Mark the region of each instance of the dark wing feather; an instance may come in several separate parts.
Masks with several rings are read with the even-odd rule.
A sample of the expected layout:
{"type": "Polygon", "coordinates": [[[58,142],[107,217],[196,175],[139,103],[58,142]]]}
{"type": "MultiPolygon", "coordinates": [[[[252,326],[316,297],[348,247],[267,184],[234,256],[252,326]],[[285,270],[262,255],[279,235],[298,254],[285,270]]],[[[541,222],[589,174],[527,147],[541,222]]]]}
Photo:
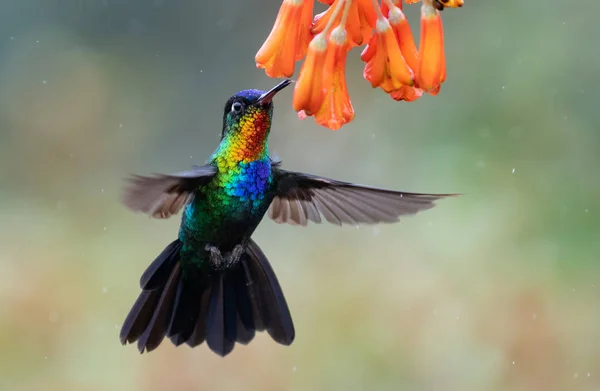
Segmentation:
{"type": "Polygon", "coordinates": [[[157,174],[153,176],[134,176],[129,179],[129,185],[126,187],[123,202],[127,207],[134,211],[145,213],[155,218],[167,218],[178,213],[184,205],[188,203],[193,196],[194,191],[207,182],[216,174],[217,170],[213,165],[208,164],[203,166],[196,166],[191,170],[168,175],[169,174],[157,174]]]}
{"type": "Polygon", "coordinates": [[[268,214],[271,219],[278,223],[306,226],[309,221],[321,223],[321,216],[327,221],[335,225],[349,224],[353,225],[397,222],[400,216],[413,214],[435,207],[434,201],[458,194],[426,194],[402,192],[365,186],[325,178],[313,175],[287,171],[277,168],[275,172],[277,187],[277,193],[270,206],[268,214]]]}

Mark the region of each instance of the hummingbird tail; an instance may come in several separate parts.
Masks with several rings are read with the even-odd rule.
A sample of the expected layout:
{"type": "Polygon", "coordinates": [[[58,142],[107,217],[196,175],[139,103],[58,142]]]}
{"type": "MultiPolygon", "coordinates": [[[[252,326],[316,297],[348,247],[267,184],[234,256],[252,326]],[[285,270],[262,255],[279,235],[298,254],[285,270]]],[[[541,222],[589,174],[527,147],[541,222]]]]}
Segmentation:
{"type": "Polygon", "coordinates": [[[273,340],[283,345],[290,345],[294,340],[295,332],[291,315],[284,296],[276,276],[265,255],[256,243],[251,238],[245,252],[237,266],[219,275],[212,287],[212,292],[205,323],[202,312],[197,321],[204,325],[207,344],[212,351],[224,357],[233,350],[235,341],[246,345],[253,339],[256,331],[267,331],[273,340]]]}
{"type": "Polygon", "coordinates": [[[289,346],[293,341],[295,332],[289,309],[278,281],[266,257],[255,242],[251,240],[238,265],[231,269],[206,277],[186,278],[181,273],[179,259],[182,242],[177,240],[168,245],[144,273],[140,281],[142,291],[123,324],[120,336],[122,344],[137,342],[141,353],[154,350],[166,336],[177,346],[185,343],[192,347],[200,345],[205,341],[211,350],[221,356],[225,356],[232,351],[236,342],[247,344],[254,338],[256,331],[267,331],[276,342],[289,346]]]}

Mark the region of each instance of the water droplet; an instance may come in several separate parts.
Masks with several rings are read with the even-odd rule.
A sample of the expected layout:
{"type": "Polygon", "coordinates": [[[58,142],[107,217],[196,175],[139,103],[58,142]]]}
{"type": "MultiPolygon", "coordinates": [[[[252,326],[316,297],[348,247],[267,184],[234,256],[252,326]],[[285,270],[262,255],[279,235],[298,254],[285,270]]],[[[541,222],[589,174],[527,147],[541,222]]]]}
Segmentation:
{"type": "Polygon", "coordinates": [[[119,128],[123,128],[123,124],[120,123],[119,126],[119,128]]]}
{"type": "Polygon", "coordinates": [[[104,193],[104,189],[102,188],[99,190],[103,193],[104,193]]]}
{"type": "Polygon", "coordinates": [[[513,168],[512,171],[513,175],[515,172],[515,168],[513,168]]]}
{"type": "Polygon", "coordinates": [[[201,69],[200,72],[201,73],[204,71],[201,69]]]}
{"type": "Polygon", "coordinates": [[[587,375],[587,377],[590,377],[591,375],[592,374],[588,372],[587,375]]]}
{"type": "Polygon", "coordinates": [[[504,86],[503,84],[502,89],[505,90],[506,88],[505,84],[504,86]]]}
{"type": "Polygon", "coordinates": [[[537,319],[537,315],[535,312],[533,315],[532,313],[532,318],[533,320],[537,319]]]}
{"type": "Polygon", "coordinates": [[[16,37],[12,36],[11,35],[10,40],[15,40],[15,38],[16,37]]]}
{"type": "Polygon", "coordinates": [[[296,372],[297,368],[296,366],[293,366],[292,371],[294,374],[296,372]]]}
{"type": "Polygon", "coordinates": [[[573,376],[573,378],[578,378],[578,373],[574,373],[573,376]]]}
{"type": "Polygon", "coordinates": [[[41,41],[37,40],[36,39],[36,43],[39,43],[41,41]]]}
{"type": "Polygon", "coordinates": [[[43,84],[47,84],[47,81],[45,80],[42,81],[43,84]]]}
{"type": "Polygon", "coordinates": [[[589,211],[586,207],[585,212],[585,213],[589,213],[587,212],[589,211]]]}
{"type": "Polygon", "coordinates": [[[515,365],[515,361],[512,361],[512,365],[515,365]]]}
{"type": "Polygon", "coordinates": [[[47,360],[48,358],[48,356],[45,356],[44,359],[47,360]]]}
{"type": "Polygon", "coordinates": [[[103,287],[102,289],[102,293],[106,294],[108,291],[108,287],[103,287]]]}
{"type": "Polygon", "coordinates": [[[107,231],[107,227],[105,225],[103,228],[103,231],[107,231]]]}

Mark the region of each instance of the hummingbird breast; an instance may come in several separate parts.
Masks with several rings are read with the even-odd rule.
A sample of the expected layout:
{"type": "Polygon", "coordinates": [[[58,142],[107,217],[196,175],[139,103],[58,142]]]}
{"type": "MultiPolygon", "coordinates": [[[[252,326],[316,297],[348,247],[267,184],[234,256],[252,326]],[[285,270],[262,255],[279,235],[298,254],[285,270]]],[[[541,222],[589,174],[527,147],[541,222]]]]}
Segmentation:
{"type": "Polygon", "coordinates": [[[266,158],[254,161],[233,163],[216,161],[219,172],[212,181],[197,192],[192,202],[186,206],[182,218],[182,224],[180,236],[184,240],[191,240],[195,242],[217,244],[225,247],[234,246],[244,238],[252,234],[262,219],[268,208],[273,197],[273,188],[270,159],[266,158]]]}

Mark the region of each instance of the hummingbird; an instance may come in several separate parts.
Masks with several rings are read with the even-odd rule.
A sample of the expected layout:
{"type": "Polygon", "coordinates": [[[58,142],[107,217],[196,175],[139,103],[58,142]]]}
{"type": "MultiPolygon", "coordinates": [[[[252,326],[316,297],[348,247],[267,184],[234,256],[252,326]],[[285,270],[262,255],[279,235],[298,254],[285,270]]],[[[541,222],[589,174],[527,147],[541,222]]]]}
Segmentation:
{"type": "Polygon", "coordinates": [[[252,89],[241,91],[229,98],[225,104],[220,144],[205,165],[193,166],[190,170],[177,173],[129,177],[122,201],[133,212],[141,212],[158,219],[167,219],[182,212],[178,237],[165,248],[143,273],[140,280],[141,292],[124,321],[120,334],[121,344],[137,342],[140,353],[154,351],[167,337],[176,347],[185,343],[193,348],[206,342],[210,350],[223,357],[232,352],[236,343],[249,344],[257,332],[266,331],[275,342],[288,346],[294,341],[295,331],[289,308],[278,280],[265,254],[251,236],[265,215],[275,222],[303,226],[324,221],[337,225],[389,223],[398,222],[401,215],[410,215],[433,207],[435,201],[454,194],[424,194],[403,192],[364,186],[283,169],[281,160],[269,155],[268,140],[272,121],[274,96],[292,82],[287,78],[268,91],[252,89]]]}

